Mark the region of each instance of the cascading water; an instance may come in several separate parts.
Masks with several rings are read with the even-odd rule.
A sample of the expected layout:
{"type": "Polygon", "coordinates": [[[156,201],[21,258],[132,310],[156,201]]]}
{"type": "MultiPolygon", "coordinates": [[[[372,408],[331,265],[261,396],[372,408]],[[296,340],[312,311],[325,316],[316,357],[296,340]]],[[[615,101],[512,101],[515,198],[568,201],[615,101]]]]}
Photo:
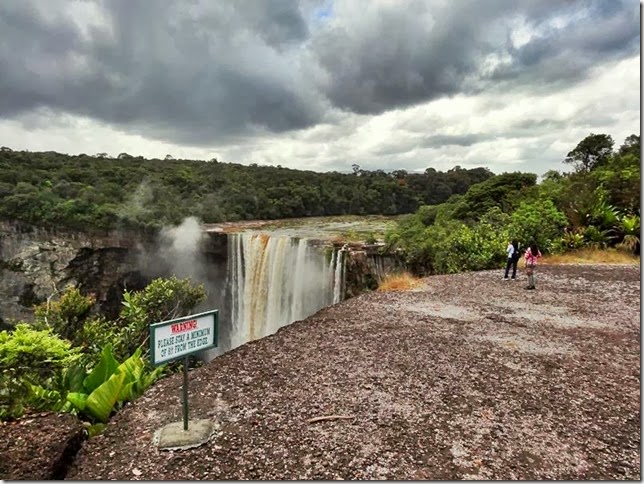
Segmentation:
{"type": "Polygon", "coordinates": [[[231,296],[231,308],[230,349],[259,338],[275,333],[279,328],[307,317],[326,306],[341,301],[343,292],[343,269],[346,250],[335,251],[327,264],[324,250],[311,244],[308,239],[298,239],[286,236],[273,236],[249,232],[229,235],[228,268],[228,285],[231,296]]]}
{"type": "Polygon", "coordinates": [[[340,302],[344,293],[344,268],[345,266],[344,261],[346,253],[346,245],[339,250],[334,252],[332,257],[330,269],[331,269],[334,275],[333,280],[333,304],[340,302]]]}

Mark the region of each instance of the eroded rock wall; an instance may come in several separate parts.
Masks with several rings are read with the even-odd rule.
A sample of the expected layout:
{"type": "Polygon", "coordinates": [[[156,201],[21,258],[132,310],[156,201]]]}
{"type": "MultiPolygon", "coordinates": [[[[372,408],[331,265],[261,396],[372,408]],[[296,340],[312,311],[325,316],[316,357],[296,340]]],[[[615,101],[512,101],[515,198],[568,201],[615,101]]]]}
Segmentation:
{"type": "Polygon", "coordinates": [[[397,272],[404,269],[404,264],[395,254],[383,253],[381,247],[377,245],[373,245],[355,244],[347,248],[347,255],[345,271],[345,297],[348,298],[356,296],[366,291],[375,290],[386,275],[397,272]]]}
{"type": "Polygon", "coordinates": [[[125,233],[86,234],[77,232],[48,230],[20,223],[2,221],[0,225],[0,320],[4,325],[13,320],[23,320],[30,321],[33,317],[32,307],[71,283],[80,286],[83,292],[96,294],[100,311],[113,312],[120,299],[119,288],[126,286],[131,289],[143,288],[147,281],[137,266],[138,255],[145,242],[138,237],[125,233]]]}

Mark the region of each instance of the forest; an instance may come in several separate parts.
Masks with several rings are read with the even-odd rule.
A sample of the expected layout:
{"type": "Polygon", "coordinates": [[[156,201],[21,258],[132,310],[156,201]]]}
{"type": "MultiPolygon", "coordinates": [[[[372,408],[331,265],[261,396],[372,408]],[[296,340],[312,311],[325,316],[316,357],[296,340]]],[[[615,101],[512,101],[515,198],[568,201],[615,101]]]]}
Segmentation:
{"type": "Polygon", "coordinates": [[[463,169],[458,166],[445,172],[429,168],[423,173],[367,171],[354,164],[352,173],[323,173],[272,166],[244,165],[211,161],[163,159],[146,159],[122,153],[115,160],[103,154],[70,156],[53,152],[14,151],[4,146],[0,150],[0,217],[28,222],[38,225],[103,230],[121,228],[149,230],[180,223],[186,216],[194,216],[206,223],[246,220],[266,220],[299,217],[352,214],[357,215],[378,214],[393,215],[411,213],[421,206],[445,202],[453,195],[463,195],[473,185],[489,179],[494,174],[485,168],[463,169]]]}
{"type": "Polygon", "coordinates": [[[506,259],[505,249],[510,239],[517,239],[523,247],[535,241],[543,255],[584,248],[597,249],[613,248],[627,253],[640,254],[640,136],[630,134],[618,149],[614,151],[614,141],[610,135],[591,133],[569,152],[562,161],[568,172],[552,170],[544,174],[539,184],[535,175],[523,173],[503,173],[472,186],[466,193],[453,195],[444,203],[421,206],[413,215],[406,216],[386,235],[387,251],[395,250],[402,254],[408,266],[417,274],[445,273],[499,268],[506,259]]]}

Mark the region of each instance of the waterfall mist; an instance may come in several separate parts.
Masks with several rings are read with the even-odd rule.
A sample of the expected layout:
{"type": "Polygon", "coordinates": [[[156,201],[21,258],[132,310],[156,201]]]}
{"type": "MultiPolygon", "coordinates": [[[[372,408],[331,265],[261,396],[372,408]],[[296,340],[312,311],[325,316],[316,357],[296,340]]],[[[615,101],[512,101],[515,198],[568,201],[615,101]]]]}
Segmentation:
{"type": "Polygon", "coordinates": [[[208,260],[204,247],[207,235],[203,232],[199,220],[193,217],[185,218],[179,226],[165,227],[160,231],[156,246],[156,251],[143,252],[139,261],[142,269],[148,277],[175,276],[179,278],[189,278],[193,284],[203,284],[207,295],[207,299],[196,308],[195,312],[211,309],[221,309],[225,309],[225,264],[215,264],[208,260]]]}

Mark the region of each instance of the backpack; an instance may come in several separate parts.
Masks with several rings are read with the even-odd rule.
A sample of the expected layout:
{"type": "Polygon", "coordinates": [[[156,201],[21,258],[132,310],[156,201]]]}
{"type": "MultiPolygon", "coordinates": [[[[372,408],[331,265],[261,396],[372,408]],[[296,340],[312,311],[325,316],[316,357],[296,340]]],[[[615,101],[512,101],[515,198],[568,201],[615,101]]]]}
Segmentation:
{"type": "Polygon", "coordinates": [[[520,259],[521,255],[521,248],[520,244],[517,244],[518,247],[516,247],[512,255],[512,257],[513,261],[517,261],[520,259]]]}

